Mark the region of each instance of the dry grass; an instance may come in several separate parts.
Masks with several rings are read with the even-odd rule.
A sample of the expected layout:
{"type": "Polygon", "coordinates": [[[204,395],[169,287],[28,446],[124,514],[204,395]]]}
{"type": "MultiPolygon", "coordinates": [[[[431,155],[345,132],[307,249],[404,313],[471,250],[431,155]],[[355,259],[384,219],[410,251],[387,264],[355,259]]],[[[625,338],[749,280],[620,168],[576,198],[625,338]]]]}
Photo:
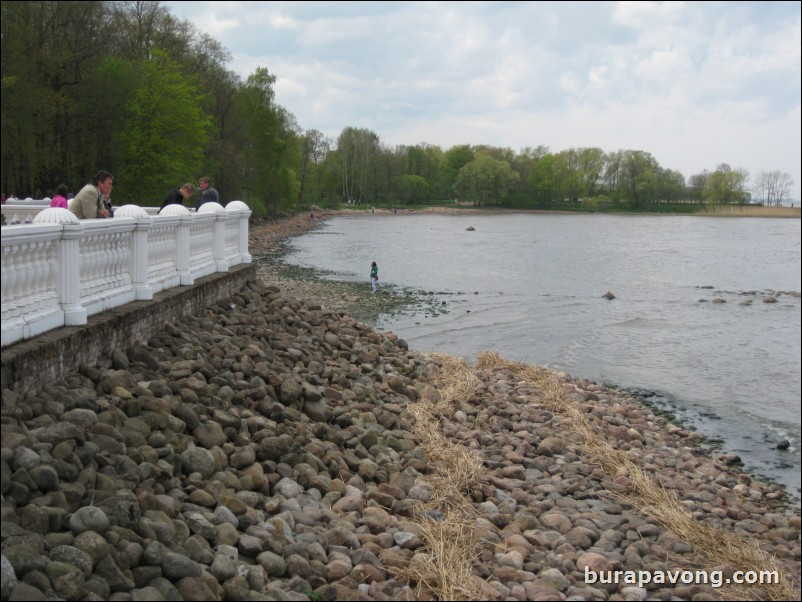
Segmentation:
{"type": "Polygon", "coordinates": [[[481,584],[472,568],[479,549],[479,540],[475,531],[477,513],[468,496],[469,488],[483,476],[482,462],[462,446],[450,442],[439,430],[440,419],[451,416],[458,405],[468,402],[482,387],[482,383],[462,360],[442,354],[431,354],[432,360],[440,366],[440,373],[436,383],[441,399],[435,404],[422,400],[410,405],[407,410],[414,420],[413,429],[428,457],[432,471],[427,477],[432,487],[430,498],[424,507],[439,511],[444,518],[437,520],[422,513],[415,519],[422,531],[424,551],[415,555],[407,567],[397,570],[398,576],[416,584],[418,591],[423,590],[440,600],[483,600],[481,584]]]}
{"type": "MultiPolygon", "coordinates": [[[[461,359],[433,353],[432,358],[441,368],[437,384],[442,399],[435,404],[419,402],[410,406],[409,411],[415,419],[415,430],[432,462],[433,472],[430,478],[433,488],[429,506],[445,513],[445,518],[439,522],[426,517],[419,520],[424,535],[425,553],[415,557],[402,575],[441,600],[482,599],[482,591],[471,567],[479,548],[474,529],[475,511],[467,496],[470,486],[480,480],[483,474],[481,463],[462,446],[452,444],[439,432],[438,425],[442,416],[450,416],[458,405],[469,401],[484,386],[461,359]]],[[[544,368],[505,360],[497,352],[484,352],[477,357],[475,368],[483,370],[506,370],[533,384],[540,392],[539,399],[548,409],[568,418],[572,434],[579,435],[579,450],[587,461],[601,467],[609,475],[625,475],[629,481],[628,491],[617,494],[634,508],[654,520],[689,544],[708,567],[728,565],[740,570],[775,571],[780,575],[780,584],[744,586],[726,585],[719,593],[727,599],[800,600],[792,584],[784,579],[775,559],[762,551],[757,543],[697,521],[683,505],[673,490],[667,489],[641,469],[633,456],[608,444],[599,434],[601,428],[580,411],[554,373],[544,368]]]]}
{"type": "Polygon", "coordinates": [[[698,215],[710,215],[720,217],[777,217],[786,218],[791,217],[800,218],[800,207],[769,207],[745,205],[743,206],[712,206],[707,208],[706,211],[698,213],[698,215]]]}
{"type": "Polygon", "coordinates": [[[432,486],[432,493],[429,506],[442,511],[457,510],[463,515],[474,514],[473,507],[466,496],[472,484],[478,481],[483,473],[482,462],[462,446],[451,443],[439,432],[437,421],[431,412],[431,405],[424,402],[418,402],[409,406],[407,410],[415,420],[414,432],[421,442],[420,447],[426,452],[433,469],[429,479],[432,486]]]}
{"type": "Polygon", "coordinates": [[[642,470],[627,453],[614,448],[596,434],[598,430],[588,418],[577,409],[560,381],[548,370],[505,361],[496,354],[486,353],[479,357],[478,365],[515,371],[541,388],[545,407],[569,417],[572,430],[581,436],[580,450],[587,460],[603,468],[608,475],[626,475],[630,482],[629,492],[619,495],[640,512],[650,517],[693,547],[696,553],[704,559],[710,567],[725,564],[742,570],[775,571],[780,575],[779,584],[745,586],[726,586],[726,595],[732,599],[754,599],[756,595],[765,600],[799,600],[799,593],[784,579],[775,559],[762,551],[754,540],[747,540],[728,532],[697,521],[681,503],[674,491],[665,488],[642,470]]]}
{"type": "Polygon", "coordinates": [[[404,571],[404,577],[416,583],[418,591],[425,590],[434,594],[441,600],[482,600],[482,594],[477,586],[473,563],[478,553],[478,547],[472,523],[452,518],[441,521],[425,518],[418,521],[426,546],[423,552],[415,555],[404,571]]]}

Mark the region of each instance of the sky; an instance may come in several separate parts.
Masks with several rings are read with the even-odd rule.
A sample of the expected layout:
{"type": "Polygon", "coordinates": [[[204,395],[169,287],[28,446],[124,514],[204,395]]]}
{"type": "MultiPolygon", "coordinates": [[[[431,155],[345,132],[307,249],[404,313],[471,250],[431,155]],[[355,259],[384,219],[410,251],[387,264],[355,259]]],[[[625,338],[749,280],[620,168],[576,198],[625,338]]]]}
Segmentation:
{"type": "Polygon", "coordinates": [[[598,147],[607,152],[624,149],[649,151],[662,167],[680,171],[686,178],[725,163],[748,171],[752,180],[760,171],[784,171],[793,177],[791,197],[800,200],[801,169],[800,76],[802,70],[799,2],[249,2],[184,1],[163,3],[173,15],[187,20],[222,43],[233,59],[227,65],[244,79],[258,67],[265,67],[275,78],[275,102],[294,115],[302,130],[316,129],[335,140],[345,127],[370,128],[386,146],[428,144],[446,149],[459,144],[505,146],[517,152],[526,147],[544,146],[554,153],[571,148],[598,147]]]}

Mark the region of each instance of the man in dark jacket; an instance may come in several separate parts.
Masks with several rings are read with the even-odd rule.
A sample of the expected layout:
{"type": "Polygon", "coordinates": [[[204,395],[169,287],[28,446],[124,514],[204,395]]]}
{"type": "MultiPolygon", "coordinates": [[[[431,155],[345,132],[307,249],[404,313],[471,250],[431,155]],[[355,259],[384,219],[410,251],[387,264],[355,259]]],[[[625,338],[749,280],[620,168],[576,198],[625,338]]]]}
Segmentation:
{"type": "Polygon", "coordinates": [[[206,177],[199,178],[199,186],[202,192],[199,200],[196,206],[196,211],[199,210],[202,205],[209,202],[214,202],[219,203],[219,195],[217,190],[211,186],[210,178],[206,177]]]}
{"type": "Polygon", "coordinates": [[[173,189],[164,200],[160,208],[160,212],[165,207],[172,204],[176,204],[183,205],[185,199],[191,197],[194,193],[195,189],[193,185],[189,183],[186,183],[179,188],[173,189]]]}

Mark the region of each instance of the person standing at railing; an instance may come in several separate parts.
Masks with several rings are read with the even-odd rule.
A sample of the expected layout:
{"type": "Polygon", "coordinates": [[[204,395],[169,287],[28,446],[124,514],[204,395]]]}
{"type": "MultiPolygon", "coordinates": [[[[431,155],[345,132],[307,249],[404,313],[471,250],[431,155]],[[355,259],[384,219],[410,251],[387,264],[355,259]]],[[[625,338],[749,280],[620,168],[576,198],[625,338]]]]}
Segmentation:
{"type": "Polygon", "coordinates": [[[160,208],[160,211],[169,205],[174,204],[183,205],[185,200],[193,195],[195,190],[194,186],[190,183],[186,183],[179,188],[173,189],[164,200],[160,208]]]}
{"type": "Polygon", "coordinates": [[[108,212],[110,217],[114,217],[113,205],[109,194],[102,194],[102,201],[103,205],[108,212]]]}
{"type": "Polygon", "coordinates": [[[219,193],[215,188],[211,186],[211,180],[207,177],[203,177],[199,179],[199,187],[202,192],[199,200],[195,208],[197,212],[202,205],[209,202],[219,203],[219,193]]]}
{"type": "Polygon", "coordinates": [[[103,195],[109,195],[113,185],[113,176],[109,172],[100,170],[95,176],[91,182],[82,188],[80,192],[71,200],[68,207],[79,219],[98,218],[105,218],[109,217],[109,212],[103,204],[103,195]]]}
{"type": "Polygon", "coordinates": [[[68,204],[66,196],[68,192],[67,186],[65,184],[61,184],[56,188],[56,193],[53,197],[50,203],[50,207],[53,207],[66,209],[68,208],[68,204]]]}

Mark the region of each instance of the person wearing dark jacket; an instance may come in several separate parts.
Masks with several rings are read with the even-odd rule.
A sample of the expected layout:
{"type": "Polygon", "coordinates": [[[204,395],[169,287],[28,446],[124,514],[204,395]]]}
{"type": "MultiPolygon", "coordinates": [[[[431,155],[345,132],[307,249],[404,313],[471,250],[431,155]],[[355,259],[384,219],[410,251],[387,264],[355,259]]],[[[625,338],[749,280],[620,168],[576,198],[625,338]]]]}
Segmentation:
{"type": "Polygon", "coordinates": [[[193,195],[195,190],[193,185],[189,183],[186,183],[179,188],[173,189],[165,198],[160,208],[160,212],[167,206],[173,204],[178,204],[183,206],[185,200],[193,195]]]}
{"type": "Polygon", "coordinates": [[[219,203],[219,195],[217,190],[211,186],[211,180],[207,177],[203,177],[199,179],[199,186],[201,191],[201,195],[196,207],[196,211],[199,210],[202,205],[209,202],[219,203]]]}

